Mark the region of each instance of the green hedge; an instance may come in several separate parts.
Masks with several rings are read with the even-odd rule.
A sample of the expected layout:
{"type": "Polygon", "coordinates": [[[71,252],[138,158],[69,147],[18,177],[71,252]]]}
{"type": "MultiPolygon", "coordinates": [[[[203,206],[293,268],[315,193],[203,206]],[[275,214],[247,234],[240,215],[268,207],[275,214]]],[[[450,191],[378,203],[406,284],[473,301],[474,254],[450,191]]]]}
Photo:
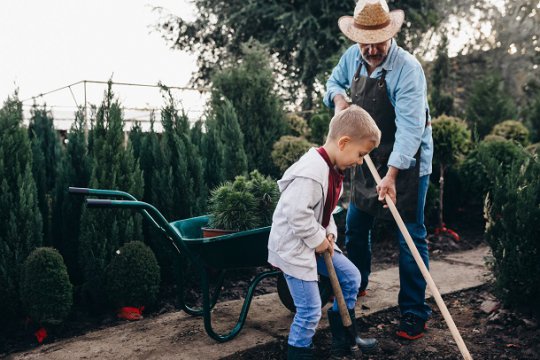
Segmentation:
{"type": "Polygon", "coordinates": [[[69,315],[73,302],[73,287],[69,280],[67,270],[62,257],[58,251],[52,248],[42,247],[34,250],[29,256],[24,263],[21,275],[20,292],[22,303],[27,314],[35,321],[42,324],[59,324],[69,315]]]}

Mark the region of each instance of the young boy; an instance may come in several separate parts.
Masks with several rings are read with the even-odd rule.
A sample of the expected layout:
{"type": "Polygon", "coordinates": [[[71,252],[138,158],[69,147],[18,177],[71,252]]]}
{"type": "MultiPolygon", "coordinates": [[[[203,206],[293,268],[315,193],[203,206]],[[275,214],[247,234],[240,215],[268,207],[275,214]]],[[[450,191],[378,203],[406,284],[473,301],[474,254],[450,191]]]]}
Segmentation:
{"type": "MultiPolygon", "coordinates": [[[[343,255],[335,243],[337,236],[337,228],[332,216],[332,212],[336,206],[342,189],[343,171],[348,168],[363,163],[363,157],[379,145],[381,133],[371,116],[360,107],[353,105],[335,115],[331,120],[326,143],[321,148],[312,148],[285,172],[278,184],[281,192],[281,196],[274,213],[268,246],[269,252],[268,261],[283,271],[297,310],[290,331],[288,341],[288,359],[312,359],[312,339],[321,316],[321,301],[318,289],[318,273],[328,275],[323,257],[317,255],[327,251],[331,253],[334,265],[349,312],[355,325],[354,310],[361,279],[359,271],[354,264],[343,255]]],[[[332,336],[332,354],[333,358],[348,355],[350,344],[335,301],[328,314],[332,336]]],[[[368,352],[378,346],[375,339],[356,339],[363,352],[368,352]]]]}

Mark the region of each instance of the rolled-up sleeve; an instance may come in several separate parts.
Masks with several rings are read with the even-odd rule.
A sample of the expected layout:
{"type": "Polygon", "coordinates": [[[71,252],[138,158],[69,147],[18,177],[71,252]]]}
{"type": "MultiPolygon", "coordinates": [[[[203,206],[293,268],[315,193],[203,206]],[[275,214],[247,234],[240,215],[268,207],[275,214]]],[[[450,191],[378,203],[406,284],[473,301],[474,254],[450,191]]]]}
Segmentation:
{"type": "Polygon", "coordinates": [[[282,195],[279,201],[283,203],[283,212],[287,218],[287,222],[294,234],[304,242],[309,248],[315,248],[321,244],[326,237],[326,230],[317,221],[315,217],[314,208],[322,200],[322,190],[321,185],[312,179],[304,178],[295,178],[288,186],[282,195]]]}
{"type": "Polygon", "coordinates": [[[420,146],[425,126],[426,118],[426,108],[425,104],[426,88],[426,80],[420,64],[416,62],[407,64],[403,68],[397,83],[394,94],[395,98],[396,128],[395,141],[392,153],[390,154],[388,165],[401,170],[408,169],[416,165],[416,160],[414,157],[420,146]]]}
{"type": "Polygon", "coordinates": [[[329,108],[332,109],[334,108],[334,104],[333,100],[336,95],[340,94],[346,96],[346,91],[350,86],[350,81],[349,70],[351,58],[351,51],[349,50],[342,55],[338,64],[333,70],[331,75],[328,80],[326,84],[326,93],[323,99],[324,104],[329,108]]]}

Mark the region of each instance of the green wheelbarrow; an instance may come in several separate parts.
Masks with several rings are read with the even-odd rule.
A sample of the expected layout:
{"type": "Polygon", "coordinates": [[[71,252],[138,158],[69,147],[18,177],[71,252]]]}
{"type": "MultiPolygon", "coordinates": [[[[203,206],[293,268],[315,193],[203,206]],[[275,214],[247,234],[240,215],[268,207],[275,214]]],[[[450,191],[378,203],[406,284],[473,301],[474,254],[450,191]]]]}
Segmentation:
{"type": "MultiPolygon", "coordinates": [[[[258,283],[265,278],[272,276],[278,276],[277,289],[280,300],[288,309],[294,312],[295,308],[285,280],[280,270],[271,267],[267,262],[268,252],[267,248],[270,226],[264,227],[208,238],[202,238],[202,229],[208,225],[209,216],[202,216],[170,222],[152,205],[138,200],[129,193],[121,191],[70,187],[69,193],[86,196],[107,197],[107,199],[86,199],[87,208],[117,208],[132,209],[138,211],[170,241],[172,249],[178,254],[183,261],[191,263],[198,272],[200,289],[202,293],[202,308],[195,308],[188,305],[185,300],[184,291],[185,287],[183,274],[180,273],[178,299],[181,309],[190,315],[203,316],[205,330],[209,336],[219,342],[226,342],[238,335],[245,323],[250,306],[258,283]],[[249,284],[239,317],[232,330],[224,334],[218,334],[212,327],[211,311],[215,306],[219,297],[227,270],[267,267],[268,269],[255,275],[249,284]],[[215,273],[219,272],[212,292],[209,272],[215,273]]],[[[323,307],[332,296],[332,289],[328,278],[320,276],[319,287],[323,307]]]]}

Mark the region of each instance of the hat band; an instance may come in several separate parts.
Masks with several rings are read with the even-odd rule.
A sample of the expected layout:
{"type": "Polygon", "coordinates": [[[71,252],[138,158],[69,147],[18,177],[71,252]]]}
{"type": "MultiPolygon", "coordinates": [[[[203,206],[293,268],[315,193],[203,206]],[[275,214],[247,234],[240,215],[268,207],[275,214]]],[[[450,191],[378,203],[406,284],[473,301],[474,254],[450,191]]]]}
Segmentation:
{"type": "Polygon", "coordinates": [[[355,27],[362,30],[377,30],[385,28],[389,25],[390,25],[391,21],[389,18],[387,21],[381,24],[373,25],[364,25],[358,24],[355,20],[353,23],[354,27],[355,27]]]}

